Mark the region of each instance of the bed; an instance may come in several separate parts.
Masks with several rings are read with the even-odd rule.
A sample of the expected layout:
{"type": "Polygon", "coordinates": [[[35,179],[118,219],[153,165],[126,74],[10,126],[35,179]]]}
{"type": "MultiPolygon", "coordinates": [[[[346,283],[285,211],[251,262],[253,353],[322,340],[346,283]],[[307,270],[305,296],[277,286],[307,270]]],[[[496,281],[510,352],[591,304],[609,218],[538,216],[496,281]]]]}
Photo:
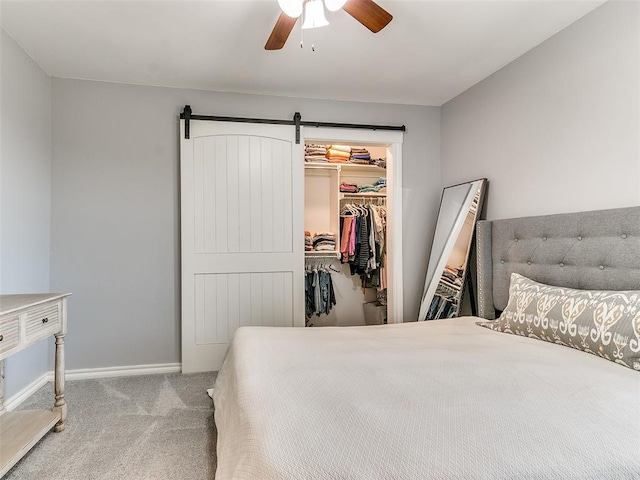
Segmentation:
{"type": "MultiPolygon", "coordinates": [[[[283,328],[243,327],[236,332],[214,388],[215,418],[218,431],[216,479],[640,479],[640,372],[584,352],[540,340],[496,332],[476,325],[477,316],[426,322],[347,328],[283,328]]],[[[478,224],[478,298],[481,317],[491,319],[508,304],[510,274],[519,273],[546,284],[585,289],[640,290],[640,207],[486,222],[478,224]]]]}

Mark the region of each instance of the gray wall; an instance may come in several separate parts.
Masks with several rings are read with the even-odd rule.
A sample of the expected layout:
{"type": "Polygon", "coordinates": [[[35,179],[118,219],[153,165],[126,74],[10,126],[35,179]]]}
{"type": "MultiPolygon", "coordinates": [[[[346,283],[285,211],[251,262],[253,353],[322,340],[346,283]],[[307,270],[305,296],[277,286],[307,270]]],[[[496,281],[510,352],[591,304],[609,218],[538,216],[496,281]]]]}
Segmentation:
{"type": "MultiPolygon", "coordinates": [[[[51,78],[0,28],[0,59],[1,74],[0,97],[1,124],[0,173],[0,294],[45,292],[49,290],[51,146],[51,78]]],[[[6,398],[11,396],[36,379],[48,370],[48,343],[42,342],[6,360],[6,398]]]]}
{"type": "Polygon", "coordinates": [[[639,2],[609,1],[556,35],[449,102],[442,107],[442,184],[453,184],[469,178],[488,177],[490,181],[487,215],[489,219],[640,205],[640,158],[639,151],[640,71],[639,2]]]}
{"type": "Polygon", "coordinates": [[[60,79],[53,79],[53,113],[52,268],[52,288],[75,293],[69,303],[68,368],[82,368],[175,362],[180,361],[179,206],[179,165],[178,116],[183,104],[190,104],[196,113],[271,118],[289,118],[299,110],[307,120],[397,124],[407,124],[403,154],[404,182],[404,262],[405,310],[407,319],[415,320],[426,269],[428,251],[440,195],[440,108],[357,103],[220,93],[60,79]]]}

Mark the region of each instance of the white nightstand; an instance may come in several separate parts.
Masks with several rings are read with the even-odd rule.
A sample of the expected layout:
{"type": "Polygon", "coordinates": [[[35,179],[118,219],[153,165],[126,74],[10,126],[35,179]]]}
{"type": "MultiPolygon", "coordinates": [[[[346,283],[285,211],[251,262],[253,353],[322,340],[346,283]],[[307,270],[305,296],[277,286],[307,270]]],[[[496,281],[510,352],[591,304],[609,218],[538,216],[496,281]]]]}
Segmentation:
{"type": "Polygon", "coordinates": [[[65,369],[64,364],[64,338],[67,327],[67,298],[70,294],[44,294],[0,295],[0,478],[14,465],[52,428],[57,432],[64,430],[67,410],[64,394],[65,369]],[[51,336],[55,336],[55,401],[52,410],[31,410],[6,412],[4,408],[4,359],[26,348],[51,336]]]}

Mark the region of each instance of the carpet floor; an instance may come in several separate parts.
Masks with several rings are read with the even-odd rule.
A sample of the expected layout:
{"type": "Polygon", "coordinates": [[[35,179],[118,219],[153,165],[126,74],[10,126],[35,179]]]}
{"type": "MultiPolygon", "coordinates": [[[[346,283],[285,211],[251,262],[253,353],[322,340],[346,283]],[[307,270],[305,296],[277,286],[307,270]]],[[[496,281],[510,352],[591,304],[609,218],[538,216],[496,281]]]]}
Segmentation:
{"type": "MultiPolygon", "coordinates": [[[[213,416],[213,405],[205,390],[215,383],[216,373],[198,374],[174,374],[71,381],[66,382],[65,396],[68,404],[68,417],[65,431],[58,433],[50,432],[5,476],[4,480],[102,480],[125,479],[129,480],[214,479],[216,467],[216,431],[213,416]]],[[[53,387],[50,382],[21,405],[19,409],[51,408],[53,404],[53,387]]]]}

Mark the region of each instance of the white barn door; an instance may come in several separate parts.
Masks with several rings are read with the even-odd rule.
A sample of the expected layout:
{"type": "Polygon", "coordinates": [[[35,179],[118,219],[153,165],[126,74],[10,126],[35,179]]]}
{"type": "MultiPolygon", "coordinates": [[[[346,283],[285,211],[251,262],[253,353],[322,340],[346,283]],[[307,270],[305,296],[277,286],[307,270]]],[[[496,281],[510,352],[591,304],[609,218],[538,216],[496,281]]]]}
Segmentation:
{"type": "Polygon", "coordinates": [[[214,371],[220,368],[230,341],[236,329],[241,326],[304,326],[304,194],[303,146],[295,144],[295,127],[287,126],[200,121],[190,121],[190,139],[184,139],[184,119],[181,123],[182,340],[182,372],[214,371]]]}

